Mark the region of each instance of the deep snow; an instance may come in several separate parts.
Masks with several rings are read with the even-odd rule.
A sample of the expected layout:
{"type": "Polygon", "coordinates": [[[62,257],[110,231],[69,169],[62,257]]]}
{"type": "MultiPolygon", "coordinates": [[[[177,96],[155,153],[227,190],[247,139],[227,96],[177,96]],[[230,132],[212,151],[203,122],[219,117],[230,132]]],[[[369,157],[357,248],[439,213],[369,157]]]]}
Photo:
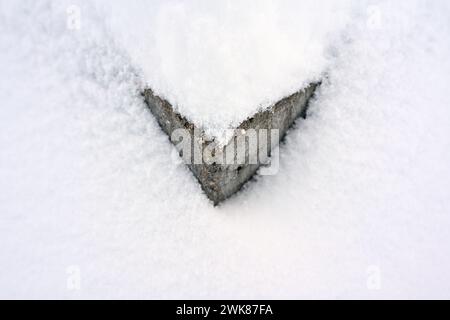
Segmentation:
{"type": "MultiPolygon", "coordinates": [[[[143,66],[123,46],[122,37],[113,31],[100,1],[96,11],[85,1],[0,1],[0,243],[0,297],[79,298],[379,298],[450,297],[450,232],[450,99],[447,88],[450,77],[450,6],[447,1],[358,1],[349,24],[328,47],[328,74],[306,121],[300,121],[281,148],[281,169],[278,175],[262,177],[219,208],[213,208],[188,170],[173,158],[173,148],[143,104],[139,92],[147,81],[143,66]],[[81,7],[81,30],[67,29],[67,8],[74,2],[81,7]],[[69,285],[74,270],[79,273],[81,289],[72,291],[69,285]]],[[[194,2],[183,18],[196,16],[201,5],[194,2]]],[[[139,40],[141,36],[130,27],[130,37],[139,40]]]]}
{"type": "Polygon", "coordinates": [[[330,61],[330,45],[349,21],[356,1],[352,0],[285,0],[281,1],[261,0],[256,4],[253,0],[217,1],[198,0],[188,1],[133,1],[129,4],[119,1],[97,0],[96,7],[105,14],[105,24],[119,46],[127,52],[134,63],[142,69],[146,84],[159,95],[167,99],[183,115],[210,134],[220,139],[224,130],[236,127],[259,109],[263,109],[309,85],[312,81],[319,81],[323,76],[330,61]]]}

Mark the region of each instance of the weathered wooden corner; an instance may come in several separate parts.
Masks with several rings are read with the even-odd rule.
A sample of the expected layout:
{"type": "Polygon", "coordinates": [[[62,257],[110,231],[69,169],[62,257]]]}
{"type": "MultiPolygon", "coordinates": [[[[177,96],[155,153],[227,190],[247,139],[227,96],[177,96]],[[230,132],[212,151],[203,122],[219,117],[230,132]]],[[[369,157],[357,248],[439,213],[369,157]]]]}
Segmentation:
{"type": "MultiPolygon", "coordinates": [[[[264,146],[270,155],[271,150],[275,148],[297,118],[306,114],[308,102],[320,84],[314,83],[305,89],[283,99],[265,111],[259,112],[241,123],[233,137],[226,145],[218,145],[214,138],[207,137],[205,133],[174,110],[169,102],[155,95],[151,89],[145,90],[143,94],[146,102],[164,132],[170,137],[179,129],[184,129],[192,137],[193,147],[202,153],[207,147],[215,158],[223,159],[232,153],[233,159],[237,158],[237,146],[241,142],[246,143],[246,132],[252,129],[257,131],[263,129],[270,131],[275,129],[278,133],[274,141],[274,136],[269,137],[268,145],[264,146]]],[[[260,166],[267,163],[268,157],[262,157],[259,144],[257,150],[246,150],[245,162],[215,161],[194,161],[192,156],[186,163],[200,183],[208,198],[216,205],[225,200],[240,190],[245,183],[254,175],[260,166]],[[248,161],[253,156],[257,156],[257,162],[248,161]]]]}

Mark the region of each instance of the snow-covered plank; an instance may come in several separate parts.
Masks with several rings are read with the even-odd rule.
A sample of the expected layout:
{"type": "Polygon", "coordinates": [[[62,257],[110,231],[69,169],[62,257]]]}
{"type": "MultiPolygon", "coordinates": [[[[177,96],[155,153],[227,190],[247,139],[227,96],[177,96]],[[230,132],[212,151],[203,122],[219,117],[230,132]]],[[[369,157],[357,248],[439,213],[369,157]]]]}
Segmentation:
{"type": "Polygon", "coordinates": [[[305,114],[309,99],[313,96],[318,84],[315,83],[281,100],[273,106],[255,114],[244,121],[234,130],[230,130],[232,135],[227,135],[226,144],[222,143],[223,139],[212,137],[174,110],[169,102],[155,95],[151,89],[145,90],[144,94],[146,102],[163,130],[175,144],[180,143],[179,139],[188,140],[188,156],[185,150],[181,152],[185,162],[198,180],[207,196],[216,205],[225,200],[241,189],[244,184],[254,175],[261,165],[266,165],[272,150],[276,148],[290,127],[298,117],[305,114]],[[184,130],[185,134],[176,134],[180,130],[184,130]],[[212,154],[213,160],[205,159],[212,154]],[[251,130],[253,136],[249,135],[251,130]],[[252,142],[255,147],[251,147],[252,142]]]}
{"type": "Polygon", "coordinates": [[[224,130],[237,128],[243,121],[257,112],[265,110],[282,99],[321,80],[327,71],[333,58],[333,46],[349,22],[355,5],[355,0],[326,0],[278,1],[266,0],[256,1],[151,1],[115,2],[103,0],[97,0],[99,4],[103,3],[110,15],[106,23],[115,40],[131,58],[134,64],[141,69],[144,86],[153,90],[156,94],[169,102],[177,112],[210,135],[220,139],[224,130]]]}

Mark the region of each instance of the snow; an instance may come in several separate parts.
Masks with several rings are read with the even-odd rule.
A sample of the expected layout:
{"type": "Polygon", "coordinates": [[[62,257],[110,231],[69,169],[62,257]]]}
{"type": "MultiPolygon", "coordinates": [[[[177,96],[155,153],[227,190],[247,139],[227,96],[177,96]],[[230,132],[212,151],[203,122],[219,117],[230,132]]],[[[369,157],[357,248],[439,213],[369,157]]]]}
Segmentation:
{"type": "MultiPolygon", "coordinates": [[[[349,20],[354,1],[346,0],[337,1],[331,0],[276,1],[266,0],[255,2],[250,0],[222,1],[135,1],[123,8],[123,2],[105,1],[109,12],[106,24],[120,46],[126,50],[130,57],[142,70],[146,84],[159,95],[167,99],[180,113],[212,136],[220,139],[226,129],[236,127],[259,110],[269,107],[280,100],[321,79],[329,62],[328,53],[330,41],[337,36],[349,20]]],[[[101,2],[97,7],[104,8],[101,2]]]]}
{"type": "MultiPolygon", "coordinates": [[[[0,243],[0,298],[409,298],[450,298],[450,257],[448,253],[450,218],[450,98],[447,92],[450,75],[450,4],[446,1],[360,1],[352,6],[352,18],[328,46],[323,69],[312,66],[311,73],[328,71],[307,119],[298,123],[281,148],[281,167],[278,175],[261,177],[220,207],[214,209],[189,171],[173,158],[173,147],[147,110],[139,93],[148,81],[160,81],[161,88],[181,100],[186,84],[167,83],[179,71],[171,69],[167,78],[149,80],[145,65],[127,49],[124,38],[146,46],[139,24],[149,13],[149,25],[168,22],[151,19],[165,16],[161,12],[175,10],[176,22],[166,38],[176,37],[183,23],[188,31],[195,27],[189,18],[205,14],[214,31],[225,25],[232,14],[220,5],[203,7],[200,3],[147,2],[163,11],[137,10],[144,2],[127,1],[131,11],[111,0],[111,13],[106,13],[103,2],[53,0],[17,1],[0,0],[0,243]],[[108,15],[121,7],[125,18],[136,14],[136,23],[117,34],[108,15]],[[73,3],[81,8],[81,30],[67,28],[67,10],[73,3]],[[79,276],[79,287],[70,286],[74,273],[79,276]]],[[[260,18],[241,10],[246,4],[229,4],[244,16],[235,28],[245,25],[254,32],[260,18]]],[[[283,91],[268,85],[267,100],[283,91]]],[[[266,31],[278,30],[276,24],[260,26],[266,31]]],[[[264,57],[246,71],[252,74],[264,57]]],[[[218,72],[225,80],[230,78],[220,66],[218,72]]],[[[187,73],[203,70],[197,63],[187,73]]],[[[256,9],[267,13],[266,4],[256,9]]]]}

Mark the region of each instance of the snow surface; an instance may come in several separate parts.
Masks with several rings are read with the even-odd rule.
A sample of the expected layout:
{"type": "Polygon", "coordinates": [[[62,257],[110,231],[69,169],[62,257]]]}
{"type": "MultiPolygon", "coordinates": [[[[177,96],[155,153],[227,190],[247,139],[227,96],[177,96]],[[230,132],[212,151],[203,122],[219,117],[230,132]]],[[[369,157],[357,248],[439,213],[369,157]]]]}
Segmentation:
{"type": "Polygon", "coordinates": [[[252,0],[220,1],[199,0],[191,1],[137,1],[127,2],[106,0],[97,3],[97,7],[105,13],[106,25],[118,43],[142,70],[146,84],[159,95],[167,99],[184,116],[211,135],[221,139],[225,129],[234,128],[261,109],[265,108],[321,79],[329,62],[329,46],[333,38],[337,37],[350,18],[355,0],[293,0],[283,1],[261,0],[256,3],[252,0]]]}
{"type": "MultiPolygon", "coordinates": [[[[0,298],[444,298],[450,298],[450,115],[448,85],[450,78],[450,5],[448,1],[357,1],[352,19],[327,50],[328,75],[313,104],[308,119],[298,123],[281,148],[281,167],[278,175],[263,177],[217,209],[212,206],[189,171],[173,158],[173,147],[147,110],[139,94],[146,82],[145,67],[123,47],[121,36],[111,31],[103,3],[90,1],[42,0],[0,1],[0,298]],[[74,2],[82,11],[80,31],[67,29],[67,9],[74,2]],[[75,291],[70,285],[74,270],[79,271],[80,289],[75,291]]],[[[187,8],[174,15],[193,29],[187,18],[199,16],[202,5],[170,2],[167,8],[187,8]]],[[[206,10],[219,20],[207,23],[216,31],[232,15],[228,12],[214,16],[214,6],[206,10]]],[[[238,10],[243,16],[235,27],[248,24],[254,31],[260,18],[238,10]]],[[[129,40],[140,41],[142,35],[130,21],[129,40]]],[[[131,15],[143,3],[128,1],[131,15]]],[[[176,35],[181,27],[177,21],[168,35],[176,35]]],[[[274,24],[261,25],[261,29],[271,31],[274,24]]],[[[147,17],[144,9],[138,17],[147,17]]]]}

